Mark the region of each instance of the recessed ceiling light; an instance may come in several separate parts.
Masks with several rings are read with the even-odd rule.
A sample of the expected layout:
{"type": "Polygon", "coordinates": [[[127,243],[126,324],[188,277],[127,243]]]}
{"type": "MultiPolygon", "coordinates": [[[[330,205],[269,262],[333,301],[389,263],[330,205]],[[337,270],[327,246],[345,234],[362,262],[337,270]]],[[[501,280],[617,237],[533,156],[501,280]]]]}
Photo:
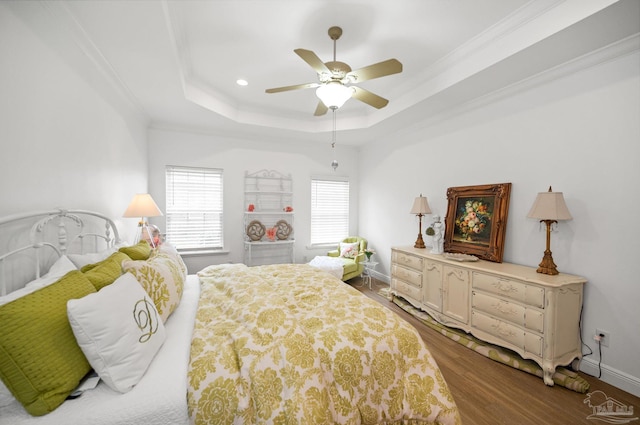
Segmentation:
{"type": "Polygon", "coordinates": [[[239,79],[235,82],[239,85],[242,86],[247,86],[248,84],[249,83],[245,80],[243,79],[239,79]]]}

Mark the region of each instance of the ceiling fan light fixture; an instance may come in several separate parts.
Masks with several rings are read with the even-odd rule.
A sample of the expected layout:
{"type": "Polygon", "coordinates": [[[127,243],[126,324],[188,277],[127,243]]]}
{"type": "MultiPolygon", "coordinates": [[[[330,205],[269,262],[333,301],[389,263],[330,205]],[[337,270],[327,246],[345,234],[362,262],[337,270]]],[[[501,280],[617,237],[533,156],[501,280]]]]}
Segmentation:
{"type": "Polygon", "coordinates": [[[319,86],[316,90],[316,95],[329,109],[336,109],[342,107],[347,100],[352,97],[353,89],[344,85],[336,80],[319,86]]]}

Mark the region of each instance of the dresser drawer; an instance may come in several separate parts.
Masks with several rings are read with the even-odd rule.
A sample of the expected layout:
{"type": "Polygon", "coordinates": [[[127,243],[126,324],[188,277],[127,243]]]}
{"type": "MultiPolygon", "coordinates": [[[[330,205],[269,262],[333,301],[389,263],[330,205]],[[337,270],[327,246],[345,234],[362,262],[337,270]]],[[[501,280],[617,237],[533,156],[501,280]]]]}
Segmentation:
{"type": "Polygon", "coordinates": [[[526,331],[512,324],[489,316],[474,310],[472,313],[472,327],[490,334],[510,344],[519,349],[538,356],[542,356],[543,340],[541,336],[526,331]]]}
{"type": "Polygon", "coordinates": [[[542,312],[532,308],[528,308],[520,304],[490,295],[475,291],[472,291],[472,305],[473,309],[482,311],[496,317],[537,332],[542,333],[543,331],[544,316],[542,312]]]}
{"type": "Polygon", "coordinates": [[[526,308],[525,313],[525,322],[524,324],[526,328],[540,333],[544,333],[544,314],[540,311],[535,310],[531,308],[526,308]]]}
{"type": "Polygon", "coordinates": [[[524,330],[516,326],[494,318],[477,311],[472,311],[472,327],[479,329],[503,340],[518,348],[523,349],[524,347],[524,330]]]}
{"type": "Polygon", "coordinates": [[[410,302],[411,300],[421,303],[422,299],[422,293],[421,288],[416,287],[411,285],[403,281],[392,277],[392,288],[395,288],[398,294],[403,297],[408,297],[410,302]]]}
{"type": "Polygon", "coordinates": [[[424,259],[413,255],[403,253],[403,252],[394,251],[394,255],[393,262],[402,266],[413,269],[417,271],[422,271],[423,267],[423,263],[424,259]]]}
{"type": "Polygon", "coordinates": [[[537,356],[542,357],[543,353],[543,338],[537,335],[527,332],[525,334],[525,345],[524,350],[529,353],[531,353],[537,356]]]}
{"type": "Polygon", "coordinates": [[[472,291],[472,307],[477,310],[479,310],[521,326],[524,325],[525,314],[525,310],[524,306],[492,296],[474,291],[472,291]]]}
{"type": "Polygon", "coordinates": [[[483,273],[473,272],[473,287],[488,292],[525,303],[540,308],[544,308],[544,289],[536,286],[526,284],[522,282],[483,273]]]}
{"type": "Polygon", "coordinates": [[[422,288],[422,273],[408,268],[393,264],[392,267],[392,275],[398,279],[406,282],[418,288],[422,288]]]}

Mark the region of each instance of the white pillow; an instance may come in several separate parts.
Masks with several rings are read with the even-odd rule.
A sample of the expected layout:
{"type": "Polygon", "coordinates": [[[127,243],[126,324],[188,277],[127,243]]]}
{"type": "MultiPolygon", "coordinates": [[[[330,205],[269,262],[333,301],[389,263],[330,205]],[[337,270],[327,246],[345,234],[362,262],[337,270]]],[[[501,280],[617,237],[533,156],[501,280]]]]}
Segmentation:
{"type": "Polygon", "coordinates": [[[4,296],[0,296],[0,306],[1,306],[36,291],[38,289],[23,287],[8,294],[4,296]]]}
{"type": "Polygon", "coordinates": [[[79,345],[93,369],[108,386],[114,390],[123,393],[128,392],[141,380],[148,367],[165,340],[166,335],[163,323],[151,299],[131,273],[125,273],[112,284],[105,287],[96,293],[90,294],[80,299],[72,299],[67,302],[67,312],[73,332],[79,345]]]}
{"type": "Polygon", "coordinates": [[[349,258],[355,258],[359,253],[359,242],[349,243],[345,243],[341,242],[340,245],[340,257],[349,258]]]}
{"type": "Polygon", "coordinates": [[[15,399],[10,391],[3,382],[4,381],[0,380],[0,407],[5,407],[12,403],[17,400],[15,399]]]}
{"type": "Polygon", "coordinates": [[[25,287],[30,288],[39,289],[51,284],[55,282],[61,278],[69,272],[77,269],[73,262],[70,261],[68,257],[63,255],[54,263],[46,274],[39,279],[37,279],[26,284],[25,287]]]}
{"type": "Polygon", "coordinates": [[[109,257],[113,253],[117,250],[115,247],[112,247],[97,253],[77,254],[68,254],[69,259],[73,262],[77,269],[80,269],[86,265],[91,264],[97,263],[109,257]]]}
{"type": "Polygon", "coordinates": [[[57,281],[69,272],[76,269],[75,265],[65,256],[61,256],[51,267],[48,273],[47,273],[40,278],[27,283],[24,287],[10,293],[4,296],[0,297],[0,306],[8,303],[36,291],[57,281]]]}

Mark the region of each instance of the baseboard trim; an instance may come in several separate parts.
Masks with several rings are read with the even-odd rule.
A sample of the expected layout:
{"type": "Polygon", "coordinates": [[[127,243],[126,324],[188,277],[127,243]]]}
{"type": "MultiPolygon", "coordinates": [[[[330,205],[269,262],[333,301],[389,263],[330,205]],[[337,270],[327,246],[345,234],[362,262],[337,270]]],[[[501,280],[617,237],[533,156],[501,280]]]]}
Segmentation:
{"type": "Polygon", "coordinates": [[[383,274],[374,270],[374,271],[371,272],[371,276],[375,279],[379,281],[381,281],[387,284],[390,284],[390,280],[389,276],[383,274]]]}
{"type": "MultiPolygon", "coordinates": [[[[640,398],[640,378],[632,376],[604,364],[600,365],[601,375],[600,379],[607,383],[632,394],[640,398]]],[[[580,365],[580,370],[583,372],[592,376],[597,377],[599,373],[598,361],[595,359],[587,358],[583,358],[580,365]]]]}

